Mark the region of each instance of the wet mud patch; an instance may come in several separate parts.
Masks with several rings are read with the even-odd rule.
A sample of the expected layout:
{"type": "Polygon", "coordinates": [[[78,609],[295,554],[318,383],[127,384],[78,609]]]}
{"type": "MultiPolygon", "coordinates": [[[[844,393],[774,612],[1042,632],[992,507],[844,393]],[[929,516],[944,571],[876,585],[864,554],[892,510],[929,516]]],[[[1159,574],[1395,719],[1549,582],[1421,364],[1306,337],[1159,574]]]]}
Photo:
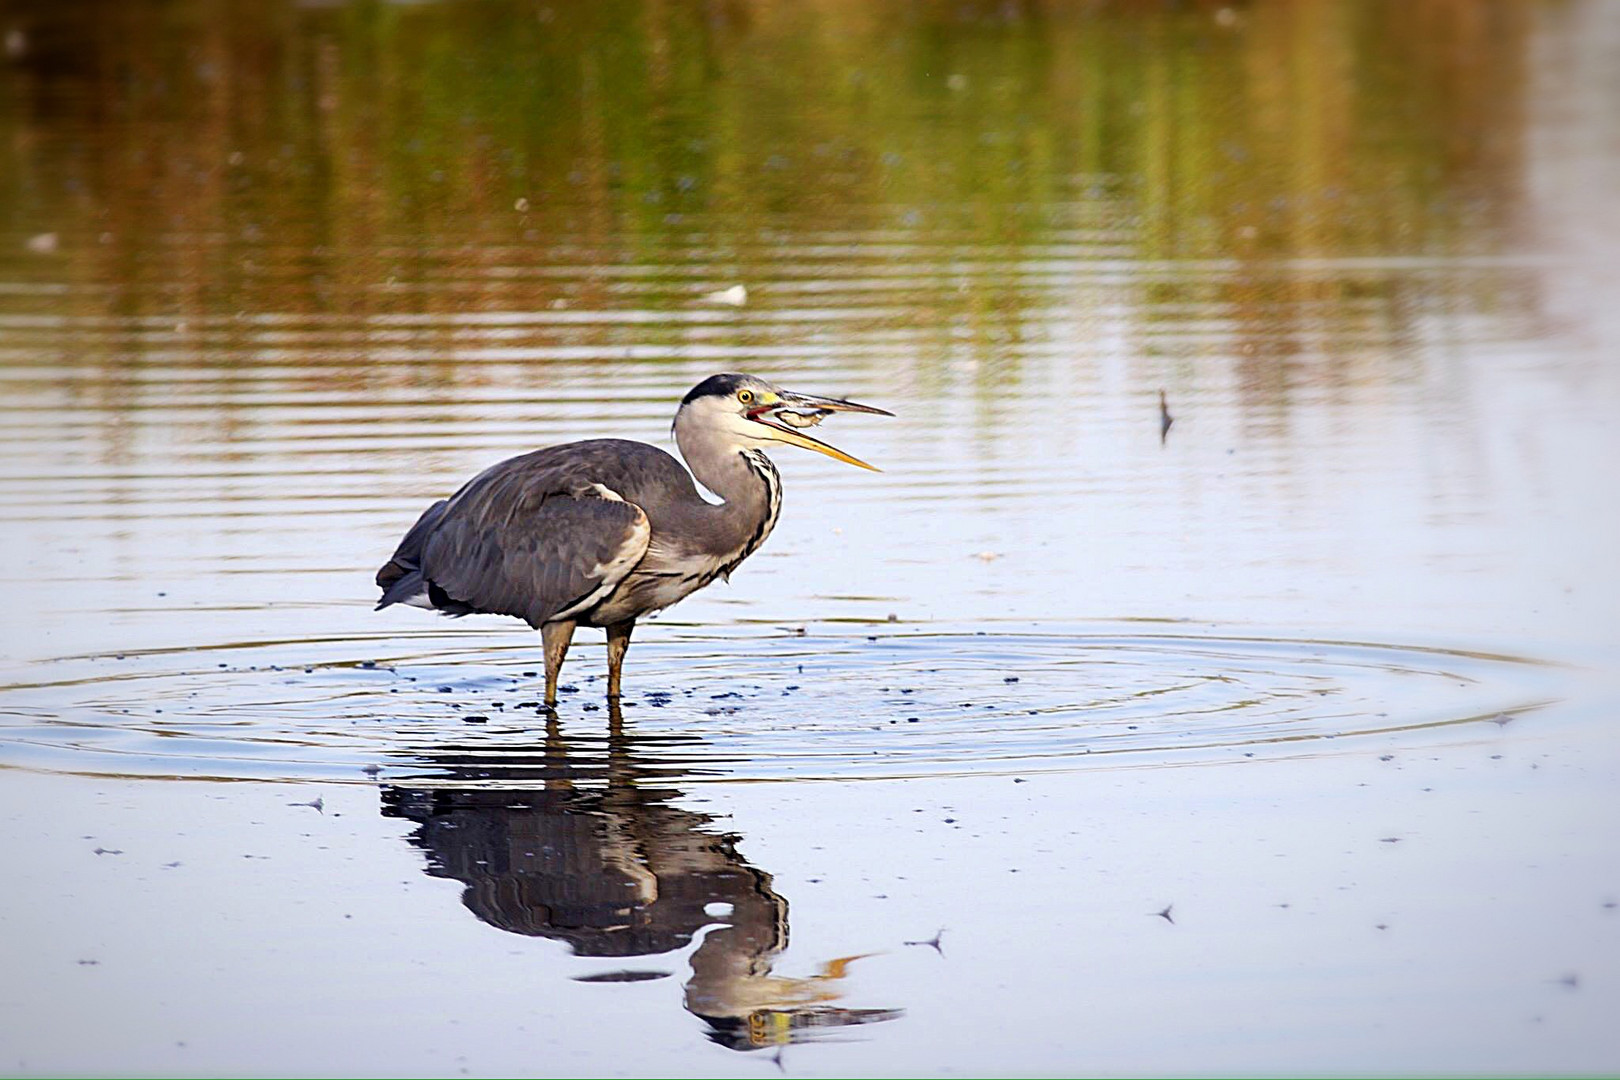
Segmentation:
{"type": "MultiPolygon", "coordinates": [[[[1498,734],[1559,697],[1560,668],[1520,658],[1426,647],[1198,632],[1068,628],[1020,633],[969,629],[805,633],[664,629],[647,632],[632,650],[621,722],[645,755],[694,779],[849,779],[1179,764],[1446,742],[1498,734]]],[[[0,686],[0,765],[85,774],[217,779],[356,781],[441,775],[460,783],[501,783],[524,778],[548,740],[566,738],[575,760],[605,753],[614,717],[603,696],[601,649],[582,636],[571,657],[557,714],[541,708],[540,652],[528,635],[461,629],[428,633],[280,640],[61,659],[31,665],[0,686]]]]}

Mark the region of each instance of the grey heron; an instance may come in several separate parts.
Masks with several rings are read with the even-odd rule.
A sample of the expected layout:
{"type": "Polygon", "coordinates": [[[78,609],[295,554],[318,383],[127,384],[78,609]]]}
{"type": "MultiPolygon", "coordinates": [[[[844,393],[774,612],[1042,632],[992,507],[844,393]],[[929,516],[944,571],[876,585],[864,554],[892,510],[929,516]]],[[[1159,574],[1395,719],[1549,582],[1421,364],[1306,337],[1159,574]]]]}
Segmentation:
{"type": "Polygon", "coordinates": [[[423,512],[375,578],[383,592],[377,610],[400,602],[453,615],[489,613],[519,617],[541,632],[545,665],[545,704],[555,706],[559,673],[577,625],[607,629],[609,699],[620,697],[623,659],[637,618],[669,606],[720,577],[726,577],[770,535],[780,512],[783,485],[764,449],[777,445],[799,446],[863,468],[875,468],[803,432],[833,412],[893,414],[849,401],[791,392],[750,374],[719,374],[698,383],[682,400],[673,422],[674,438],[691,472],[665,451],[644,443],[615,439],[587,440],[540,449],[493,465],[423,512]],[[713,504],[699,495],[693,476],[724,502],[713,504]]]}

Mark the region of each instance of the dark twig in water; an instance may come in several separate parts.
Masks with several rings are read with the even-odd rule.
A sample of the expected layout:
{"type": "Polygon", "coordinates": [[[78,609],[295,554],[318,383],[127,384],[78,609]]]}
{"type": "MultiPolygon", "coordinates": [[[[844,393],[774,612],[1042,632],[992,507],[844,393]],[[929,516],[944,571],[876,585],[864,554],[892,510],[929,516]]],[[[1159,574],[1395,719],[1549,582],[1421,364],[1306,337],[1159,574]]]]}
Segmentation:
{"type": "Polygon", "coordinates": [[[1173,908],[1173,904],[1167,904],[1162,910],[1149,914],[1153,917],[1160,917],[1164,919],[1169,923],[1174,924],[1175,922],[1172,915],[1173,908]]]}
{"type": "Polygon", "coordinates": [[[909,946],[923,946],[932,947],[940,956],[944,956],[941,944],[942,938],[947,928],[942,927],[936,933],[933,938],[922,940],[904,941],[902,945],[909,946]]]}
{"type": "Polygon", "coordinates": [[[1167,407],[1167,400],[1165,391],[1161,389],[1159,393],[1159,401],[1161,445],[1166,444],[1168,432],[1174,421],[1167,407]]]}

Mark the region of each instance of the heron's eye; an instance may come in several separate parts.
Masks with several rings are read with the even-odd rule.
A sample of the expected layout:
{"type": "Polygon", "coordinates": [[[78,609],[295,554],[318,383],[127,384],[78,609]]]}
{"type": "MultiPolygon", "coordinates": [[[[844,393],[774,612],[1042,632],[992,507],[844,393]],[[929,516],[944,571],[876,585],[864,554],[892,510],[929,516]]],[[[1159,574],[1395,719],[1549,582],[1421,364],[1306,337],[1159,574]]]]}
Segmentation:
{"type": "Polygon", "coordinates": [[[743,404],[750,404],[754,399],[754,394],[751,390],[743,389],[738,391],[737,398],[743,404]]]}

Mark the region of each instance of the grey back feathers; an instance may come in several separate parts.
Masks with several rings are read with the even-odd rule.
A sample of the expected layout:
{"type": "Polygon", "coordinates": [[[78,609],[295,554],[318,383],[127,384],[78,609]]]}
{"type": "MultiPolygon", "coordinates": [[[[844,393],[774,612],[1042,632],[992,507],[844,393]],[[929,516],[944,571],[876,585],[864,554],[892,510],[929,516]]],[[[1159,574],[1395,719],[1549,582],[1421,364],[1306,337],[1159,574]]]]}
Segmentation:
{"type": "Polygon", "coordinates": [[[476,476],[450,498],[433,504],[408,532],[376,580],[384,592],[377,607],[416,602],[456,616],[475,612],[512,615],[536,626],[568,617],[589,625],[602,625],[664,607],[734,568],[767,537],[780,506],[780,481],[768,458],[756,451],[725,453],[749,488],[728,484],[729,504],[716,507],[703,499],[686,469],[668,453],[646,444],[622,440],[592,440],[547,448],[504,461],[476,476]]]}
{"type": "Polygon", "coordinates": [[[651,536],[647,514],[611,484],[639,490],[652,475],[665,484],[676,479],[698,497],[686,472],[667,454],[642,444],[617,440],[599,440],[543,449],[504,461],[481,473],[450,498],[433,505],[410,530],[376,580],[385,591],[378,608],[427,592],[433,606],[454,615],[475,612],[514,615],[537,627],[609,592],[641,560],[651,536]]]}

